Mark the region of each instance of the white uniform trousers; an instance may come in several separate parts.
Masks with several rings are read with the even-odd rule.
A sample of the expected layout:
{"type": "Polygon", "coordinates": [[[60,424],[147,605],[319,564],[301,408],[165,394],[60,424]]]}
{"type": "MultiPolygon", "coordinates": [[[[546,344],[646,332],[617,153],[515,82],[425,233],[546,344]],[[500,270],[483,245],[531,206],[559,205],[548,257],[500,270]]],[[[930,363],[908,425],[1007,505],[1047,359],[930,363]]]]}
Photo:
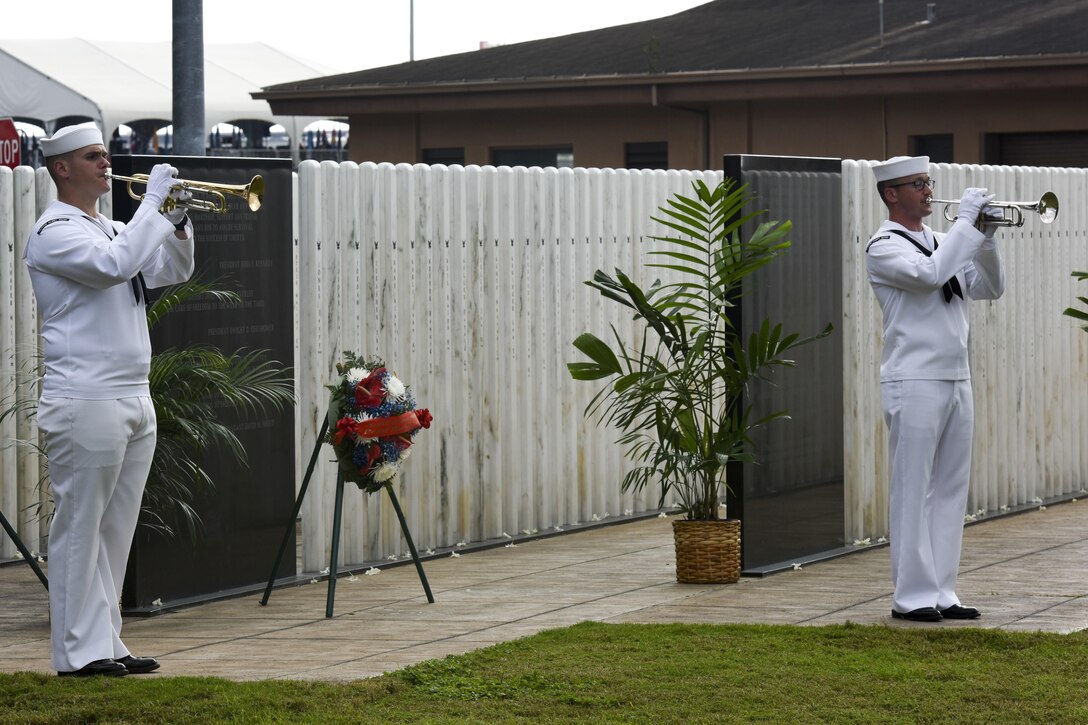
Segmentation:
{"type": "Polygon", "coordinates": [[[955,591],[959,568],[966,503],[969,491],[973,430],[973,400],[970,380],[906,380],[882,383],[882,394],[885,420],[889,430],[891,471],[889,517],[892,580],[894,585],[893,608],[903,613],[923,607],[946,608],[960,603],[955,591]]]}
{"type": "Polygon", "coordinates": [[[130,653],[119,638],[122,624],[119,600],[142,497],[155,448],[156,416],[150,396],[111,400],[89,400],[42,397],[37,411],[38,425],[44,435],[55,510],[49,533],[48,572],[51,618],[52,667],[58,671],[75,671],[95,660],[124,657],[130,653]]]}

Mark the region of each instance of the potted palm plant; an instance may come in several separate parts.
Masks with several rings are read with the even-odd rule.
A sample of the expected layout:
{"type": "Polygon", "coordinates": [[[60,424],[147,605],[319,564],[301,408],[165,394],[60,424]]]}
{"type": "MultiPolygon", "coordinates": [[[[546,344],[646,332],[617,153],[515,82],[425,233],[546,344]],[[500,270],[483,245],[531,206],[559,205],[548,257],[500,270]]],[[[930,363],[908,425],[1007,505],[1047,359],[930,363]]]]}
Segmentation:
{"type": "Polygon", "coordinates": [[[621,482],[623,491],[639,491],[651,483],[660,486],[660,507],[673,494],[685,516],[673,522],[677,553],[677,579],[683,582],[736,582],[740,573],[740,521],[718,519],[725,491],[727,462],[754,462],[750,432],[788,413],[782,410],[755,419],[747,388],[756,379],[771,379],[774,368],[794,365],[787,352],[831,333],[832,325],[810,337],[782,333],[782,326],[765,319],[745,340],[734,315],[744,279],[769,263],[789,247],[790,222],[758,222],[748,239],[741,239],[741,229],[765,212],[744,212],[755,196],[729,178],[712,189],[702,181],[693,182],[693,196],[674,195],[652,220],[666,228],[665,235],[651,237],[665,246],[648,253],[656,262],[647,266],[670,271],[675,280],[665,284],[657,280],[645,291],[620,269],[612,277],[599,269],[587,283],[604,297],[630,309],[642,327],[640,339],[630,347],[613,327],[613,346],[588,331],[577,337],[574,344],[590,361],[568,363],[569,372],[576,380],[608,380],[587,406],[585,414],[617,428],[627,457],[635,464],[621,482]]]}

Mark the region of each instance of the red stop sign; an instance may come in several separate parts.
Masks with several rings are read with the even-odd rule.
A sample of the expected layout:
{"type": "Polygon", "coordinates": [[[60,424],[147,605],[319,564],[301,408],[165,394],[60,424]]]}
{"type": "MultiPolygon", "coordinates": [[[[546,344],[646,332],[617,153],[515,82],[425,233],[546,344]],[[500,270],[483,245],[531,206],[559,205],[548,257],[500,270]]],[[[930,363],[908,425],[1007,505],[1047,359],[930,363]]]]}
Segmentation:
{"type": "Polygon", "coordinates": [[[20,165],[21,147],[19,134],[11,118],[0,119],[0,165],[14,168],[20,165]]]}

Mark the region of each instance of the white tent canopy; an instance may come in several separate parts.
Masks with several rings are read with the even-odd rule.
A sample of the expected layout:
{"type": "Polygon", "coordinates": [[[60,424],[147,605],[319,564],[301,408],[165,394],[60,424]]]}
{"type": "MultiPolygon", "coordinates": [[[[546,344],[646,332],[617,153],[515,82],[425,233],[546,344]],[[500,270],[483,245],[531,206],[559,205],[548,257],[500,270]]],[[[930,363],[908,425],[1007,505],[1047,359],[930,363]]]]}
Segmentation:
{"type": "MultiPolygon", "coordinates": [[[[172,52],[170,42],[151,43],[66,39],[62,40],[0,40],[0,117],[11,116],[42,120],[50,133],[58,119],[68,116],[87,116],[100,124],[107,139],[121,123],[142,119],[172,119],[172,52]]],[[[273,116],[267,101],[251,99],[250,93],[271,85],[338,73],[335,69],[300,59],[262,43],[204,45],[205,75],[205,120],[207,133],[219,123],[249,119],[281,124],[296,142],[301,129],[317,117],[273,116]]]]}

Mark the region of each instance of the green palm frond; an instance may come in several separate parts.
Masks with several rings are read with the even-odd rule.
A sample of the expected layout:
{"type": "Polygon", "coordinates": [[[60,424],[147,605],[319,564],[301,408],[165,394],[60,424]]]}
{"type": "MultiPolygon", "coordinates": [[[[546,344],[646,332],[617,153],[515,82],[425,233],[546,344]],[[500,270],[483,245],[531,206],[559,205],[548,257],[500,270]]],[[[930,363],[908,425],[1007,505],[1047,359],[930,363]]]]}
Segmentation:
{"type": "Polygon", "coordinates": [[[192,299],[203,296],[227,305],[234,305],[241,303],[241,297],[234,291],[226,288],[227,280],[221,277],[210,280],[203,279],[203,273],[199,272],[184,282],[165,288],[147,308],[148,328],[153,328],[163,317],[192,299]]]}

